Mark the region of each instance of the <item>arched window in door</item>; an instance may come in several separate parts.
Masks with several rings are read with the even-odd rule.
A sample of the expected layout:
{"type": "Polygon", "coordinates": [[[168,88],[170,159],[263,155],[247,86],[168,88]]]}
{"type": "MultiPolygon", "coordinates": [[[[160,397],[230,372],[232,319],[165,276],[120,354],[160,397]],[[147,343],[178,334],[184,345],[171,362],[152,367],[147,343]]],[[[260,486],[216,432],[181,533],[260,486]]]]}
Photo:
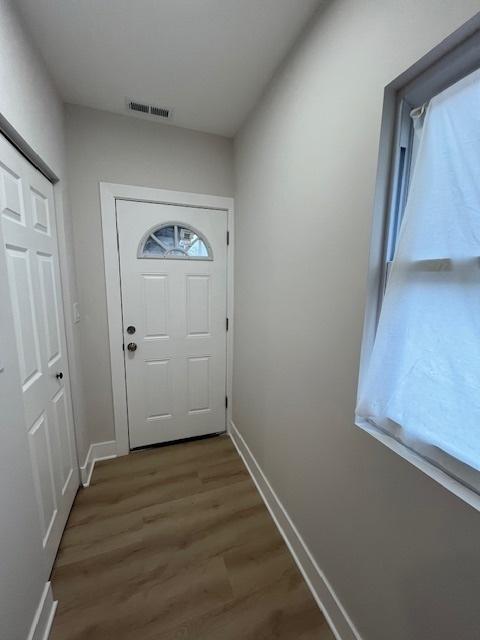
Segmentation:
{"type": "Polygon", "coordinates": [[[206,260],[213,260],[213,254],[210,246],[206,238],[199,232],[191,227],[181,223],[170,222],[161,225],[150,230],[142,240],[140,244],[138,258],[169,259],[206,260]]]}

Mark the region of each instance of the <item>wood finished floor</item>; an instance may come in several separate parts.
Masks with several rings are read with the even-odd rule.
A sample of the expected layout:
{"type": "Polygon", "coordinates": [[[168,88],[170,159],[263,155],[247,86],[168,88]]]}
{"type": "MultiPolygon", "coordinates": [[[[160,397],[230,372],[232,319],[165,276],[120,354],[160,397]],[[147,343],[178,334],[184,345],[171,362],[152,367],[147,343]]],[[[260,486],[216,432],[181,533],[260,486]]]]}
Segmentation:
{"type": "Polygon", "coordinates": [[[52,576],[54,594],[59,603],[50,640],[287,640],[333,640],[334,636],[316,605],[231,441],[224,436],[138,452],[125,457],[99,463],[95,468],[91,487],[79,491],[64,534],[52,576]]]}

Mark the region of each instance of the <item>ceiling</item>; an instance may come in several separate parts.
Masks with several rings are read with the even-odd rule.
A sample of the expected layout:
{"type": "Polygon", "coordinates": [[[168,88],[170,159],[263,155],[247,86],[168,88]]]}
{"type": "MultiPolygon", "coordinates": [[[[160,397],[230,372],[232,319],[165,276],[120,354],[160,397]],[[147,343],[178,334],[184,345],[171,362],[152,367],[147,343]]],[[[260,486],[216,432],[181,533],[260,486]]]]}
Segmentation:
{"type": "Polygon", "coordinates": [[[274,71],[318,6],[320,0],[16,0],[28,28],[42,54],[65,102],[126,114],[126,97],[172,108],[174,125],[229,136],[234,135],[272,76],[274,71]]]}

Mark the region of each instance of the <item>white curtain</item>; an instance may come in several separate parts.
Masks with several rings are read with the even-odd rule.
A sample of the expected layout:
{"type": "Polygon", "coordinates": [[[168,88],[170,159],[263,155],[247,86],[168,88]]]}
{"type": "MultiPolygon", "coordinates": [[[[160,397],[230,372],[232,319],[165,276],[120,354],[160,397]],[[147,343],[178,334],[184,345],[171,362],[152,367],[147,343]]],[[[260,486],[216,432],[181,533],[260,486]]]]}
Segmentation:
{"type": "Polygon", "coordinates": [[[397,246],[386,289],[373,348],[366,373],[360,383],[357,416],[387,431],[397,439],[415,447],[415,443],[430,445],[475,469],[480,470],[480,70],[449,88],[431,100],[426,113],[397,246]]]}

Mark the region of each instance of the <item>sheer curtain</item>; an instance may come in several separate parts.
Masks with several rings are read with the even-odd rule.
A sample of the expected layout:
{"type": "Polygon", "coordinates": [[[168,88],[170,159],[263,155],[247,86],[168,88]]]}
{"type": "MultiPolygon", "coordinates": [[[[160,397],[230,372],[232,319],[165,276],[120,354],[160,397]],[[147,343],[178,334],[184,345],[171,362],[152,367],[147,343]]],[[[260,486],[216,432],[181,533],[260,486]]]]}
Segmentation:
{"type": "Polygon", "coordinates": [[[476,71],[432,99],[426,113],[402,224],[381,310],[375,341],[367,369],[360,383],[357,416],[381,428],[414,449],[427,445],[460,461],[473,469],[480,470],[480,71],[476,71]]]}

